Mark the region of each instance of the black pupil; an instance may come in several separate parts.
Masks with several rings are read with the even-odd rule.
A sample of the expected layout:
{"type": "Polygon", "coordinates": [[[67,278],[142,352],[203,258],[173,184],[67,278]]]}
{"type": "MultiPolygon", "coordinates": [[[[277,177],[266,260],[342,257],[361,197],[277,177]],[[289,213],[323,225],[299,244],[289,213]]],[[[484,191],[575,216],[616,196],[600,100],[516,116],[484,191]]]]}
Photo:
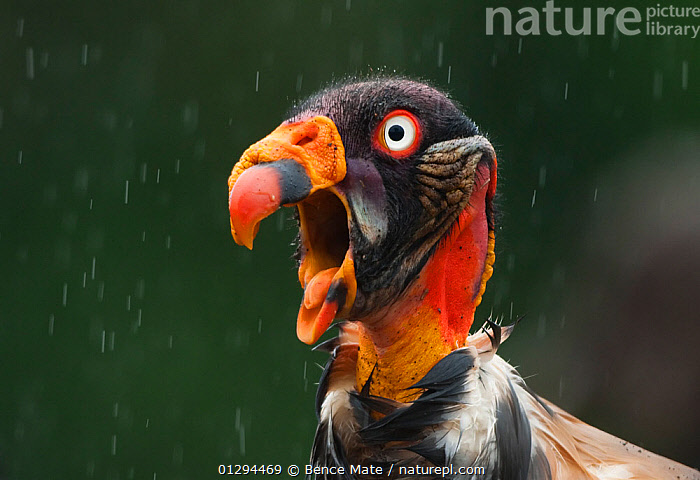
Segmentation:
{"type": "Polygon", "coordinates": [[[388,133],[389,138],[394,141],[400,141],[404,136],[404,128],[398,125],[394,125],[389,128],[388,133]]]}

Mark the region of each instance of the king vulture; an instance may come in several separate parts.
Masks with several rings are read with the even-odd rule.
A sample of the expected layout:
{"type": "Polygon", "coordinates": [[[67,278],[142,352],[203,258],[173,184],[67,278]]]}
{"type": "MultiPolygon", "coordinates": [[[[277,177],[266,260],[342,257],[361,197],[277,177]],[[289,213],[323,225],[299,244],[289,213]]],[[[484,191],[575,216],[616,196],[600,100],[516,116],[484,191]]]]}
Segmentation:
{"type": "Polygon", "coordinates": [[[494,202],[497,180],[497,160],[492,144],[448,96],[427,84],[399,78],[374,78],[333,84],[294,107],[284,122],[242,154],[228,180],[231,229],[235,242],[251,249],[261,221],[282,206],[294,206],[298,223],[298,279],[304,291],[295,329],[300,341],[314,345],[335,320],[340,335],[317,346],[330,354],[317,391],[316,410],[319,420],[311,455],[311,477],[328,478],[598,479],[700,479],[700,472],[645,450],[584,423],[532,392],[515,369],[495,353],[513,329],[490,322],[479,333],[468,334],[495,260],[494,202]]]}

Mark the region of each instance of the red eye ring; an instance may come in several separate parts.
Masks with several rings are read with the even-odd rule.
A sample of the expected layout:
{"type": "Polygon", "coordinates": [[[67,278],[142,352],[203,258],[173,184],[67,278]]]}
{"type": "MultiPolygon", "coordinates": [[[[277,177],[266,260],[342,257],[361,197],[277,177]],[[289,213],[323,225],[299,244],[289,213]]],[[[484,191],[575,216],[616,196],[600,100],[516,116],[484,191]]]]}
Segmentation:
{"type": "Polygon", "coordinates": [[[373,143],[374,147],[394,158],[405,158],[411,155],[417,151],[421,143],[422,135],[420,124],[417,117],[407,110],[400,109],[393,111],[386,115],[375,131],[373,137],[373,143]]]}

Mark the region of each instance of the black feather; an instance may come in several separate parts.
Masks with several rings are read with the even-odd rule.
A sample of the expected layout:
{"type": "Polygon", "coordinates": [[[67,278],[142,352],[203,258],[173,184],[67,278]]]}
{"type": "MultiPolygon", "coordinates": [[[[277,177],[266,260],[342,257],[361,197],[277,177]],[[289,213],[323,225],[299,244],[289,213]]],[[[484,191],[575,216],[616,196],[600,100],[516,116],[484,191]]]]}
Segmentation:
{"type": "MultiPolygon", "coordinates": [[[[417,454],[419,450],[427,452],[430,462],[445,454],[437,452],[428,453],[428,448],[431,443],[429,436],[435,427],[452,418],[464,406],[465,380],[469,372],[474,366],[473,353],[468,349],[459,349],[441,360],[413,387],[426,389],[421,396],[412,403],[403,408],[398,408],[380,419],[361,429],[359,433],[364,442],[371,445],[378,445],[396,442],[417,454]],[[411,450],[414,446],[417,450],[411,450]]],[[[376,400],[368,400],[363,403],[370,408],[376,405],[383,406],[387,405],[376,400]]]]}
{"type": "Polygon", "coordinates": [[[406,448],[406,449],[419,455],[437,466],[443,466],[447,465],[446,450],[437,443],[442,439],[434,436],[430,436],[423,439],[423,440],[416,444],[406,448]]]}
{"type": "Polygon", "coordinates": [[[377,366],[377,364],[375,363],[369,376],[367,380],[362,387],[360,394],[361,395],[365,397],[369,396],[369,393],[374,373],[375,373],[377,366]]]}
{"type": "Polygon", "coordinates": [[[545,454],[541,449],[538,448],[533,451],[528,479],[529,480],[552,480],[552,474],[549,462],[545,454]]]}
{"type": "Polygon", "coordinates": [[[463,378],[465,373],[474,366],[474,358],[469,349],[464,348],[453,351],[445,357],[429,370],[425,376],[410,388],[434,389],[438,389],[452,384],[459,378],[463,378]]]}
{"type": "Polygon", "coordinates": [[[350,392],[351,399],[357,402],[365,408],[383,415],[388,415],[394,412],[398,409],[404,407],[403,404],[390,399],[376,396],[365,396],[356,392],[350,392]]]}
{"type": "Polygon", "coordinates": [[[509,390],[500,397],[497,403],[496,421],[495,430],[498,459],[497,471],[501,480],[527,480],[529,471],[532,452],[531,445],[532,441],[530,425],[527,416],[518,399],[512,384],[508,379],[509,390]]]}

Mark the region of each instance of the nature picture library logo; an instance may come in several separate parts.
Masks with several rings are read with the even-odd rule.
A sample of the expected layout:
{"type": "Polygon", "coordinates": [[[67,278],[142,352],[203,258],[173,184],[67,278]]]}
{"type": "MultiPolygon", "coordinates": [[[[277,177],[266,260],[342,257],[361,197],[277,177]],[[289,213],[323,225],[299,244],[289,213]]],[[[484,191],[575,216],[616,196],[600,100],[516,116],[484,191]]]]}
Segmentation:
{"type": "Polygon", "coordinates": [[[695,39],[700,32],[700,6],[690,7],[685,6],[681,7],[659,3],[654,6],[644,8],[628,7],[619,8],[609,7],[556,7],[554,0],[548,0],[541,9],[528,6],[516,10],[505,7],[486,7],[486,35],[494,35],[494,31],[512,36],[514,30],[520,36],[537,35],[558,36],[564,34],[573,36],[586,35],[605,35],[612,31],[611,22],[622,35],[633,36],[643,34],[650,36],[688,36],[695,39]],[[607,22],[609,29],[605,30],[607,22]]]}

